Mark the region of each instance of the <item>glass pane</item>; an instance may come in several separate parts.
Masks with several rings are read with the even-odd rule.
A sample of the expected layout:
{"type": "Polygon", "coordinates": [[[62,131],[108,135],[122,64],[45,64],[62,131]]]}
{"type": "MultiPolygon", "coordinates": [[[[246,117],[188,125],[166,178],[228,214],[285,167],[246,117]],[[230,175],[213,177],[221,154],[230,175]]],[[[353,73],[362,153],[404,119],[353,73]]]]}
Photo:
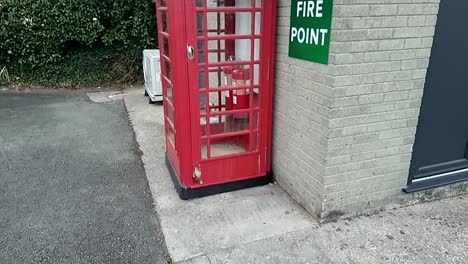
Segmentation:
{"type": "MultiPolygon", "coordinates": [[[[237,65],[233,66],[229,65],[227,66],[209,67],[209,88],[216,88],[241,86],[243,87],[252,85],[250,79],[252,78],[250,70],[250,65],[237,65]]],[[[258,69],[257,73],[253,73],[258,75],[258,69]]]]}
{"type": "MultiPolygon", "coordinates": [[[[233,69],[232,74],[232,86],[237,87],[235,86],[243,87],[250,86],[251,84],[251,76],[250,67],[246,65],[242,66],[240,66],[233,69]]],[[[247,93],[247,91],[245,90],[247,89],[237,89],[238,93],[241,94],[247,93]],[[246,91],[246,92],[242,92],[245,91],[246,91]]]]}
{"type": "Polygon", "coordinates": [[[260,61],[260,57],[261,45],[260,39],[255,39],[254,42],[254,60],[258,61],[259,59],[260,61]]]}
{"type": "Polygon", "coordinates": [[[241,40],[214,40],[208,41],[208,63],[215,63],[229,61],[251,61],[251,39],[243,39],[241,40]]]}
{"type": "Polygon", "coordinates": [[[167,99],[171,102],[173,102],[173,97],[172,84],[169,82],[164,78],[163,79],[166,84],[166,95],[167,99]]]}
{"type": "Polygon", "coordinates": [[[206,84],[205,79],[205,69],[203,68],[199,68],[199,74],[198,72],[199,78],[198,77],[199,84],[199,88],[202,89],[206,87],[205,82],[206,84]]]}
{"type": "Polygon", "coordinates": [[[255,64],[254,67],[253,75],[254,81],[253,85],[259,85],[260,79],[260,66],[259,64],[255,64]]]}
{"type": "Polygon", "coordinates": [[[242,141],[245,141],[248,137],[250,135],[244,135],[246,136],[238,137],[230,141],[218,141],[212,142],[210,146],[211,150],[211,157],[217,157],[235,154],[238,154],[247,152],[248,148],[245,147],[242,143],[242,141]]]}
{"type": "Polygon", "coordinates": [[[220,87],[222,86],[223,78],[223,68],[221,67],[210,67],[209,70],[209,87],[220,87]]]}
{"type": "Polygon", "coordinates": [[[205,61],[205,41],[201,40],[200,39],[197,43],[198,55],[198,63],[204,63],[205,61]]]}
{"type": "MultiPolygon", "coordinates": [[[[253,6],[253,1],[254,0],[201,0],[194,0],[195,2],[196,7],[203,7],[203,5],[205,5],[209,8],[218,7],[234,7],[232,6],[239,7],[249,7],[253,6]]],[[[254,5],[257,9],[262,7],[262,0],[255,0],[255,5],[254,5]]]]}
{"type": "MultiPolygon", "coordinates": [[[[232,91],[232,109],[229,108],[231,107],[226,106],[227,110],[247,110],[250,108],[251,104],[250,102],[251,98],[250,93],[250,89],[238,89],[232,91]]],[[[245,119],[248,119],[248,115],[238,114],[240,116],[246,116],[245,119]]],[[[231,98],[227,99],[225,100],[230,100],[231,98]]]]}
{"type": "Polygon", "coordinates": [[[206,104],[206,96],[203,92],[199,97],[200,111],[202,113],[206,112],[207,107],[206,104]]]}
{"type": "MultiPolygon", "coordinates": [[[[212,115],[216,115],[218,112],[234,110],[250,109],[250,107],[255,108],[259,106],[259,96],[258,89],[254,90],[253,99],[251,99],[250,94],[251,89],[238,89],[236,90],[225,91],[219,92],[213,92],[209,93],[209,113],[212,115]],[[250,100],[253,100],[253,104],[250,103],[250,100]]],[[[201,113],[204,114],[208,112],[205,110],[206,106],[201,104],[201,113]]],[[[201,94],[205,97],[207,95],[201,94]]]]}
{"type": "MultiPolygon", "coordinates": [[[[218,112],[224,111],[250,109],[251,106],[258,107],[258,88],[256,93],[255,90],[252,99],[250,95],[252,89],[248,88],[243,88],[241,89],[230,89],[227,91],[217,92],[213,92],[209,93],[209,97],[210,113],[215,115],[217,111],[218,112]],[[253,104],[249,103],[253,99],[253,104]]],[[[205,113],[205,109],[202,109],[202,113],[205,113]]]]}
{"type": "Polygon", "coordinates": [[[174,111],[168,104],[166,109],[167,113],[167,115],[168,119],[172,122],[172,124],[176,123],[174,121],[174,111]]]}
{"type": "Polygon", "coordinates": [[[213,62],[223,62],[227,60],[226,56],[225,47],[225,40],[215,40],[211,41],[208,41],[208,62],[212,63],[213,62]]]}
{"type": "Polygon", "coordinates": [[[203,36],[204,25],[203,24],[203,13],[199,12],[197,12],[196,15],[197,34],[199,36],[203,36]]]}
{"type": "MultiPolygon", "coordinates": [[[[223,133],[234,132],[246,132],[246,134],[235,136],[229,136],[222,138],[217,138],[211,139],[210,143],[211,157],[216,157],[247,152],[248,151],[254,151],[258,150],[258,133],[253,133],[252,139],[248,133],[248,122],[239,122],[236,118],[235,114],[230,115],[225,115],[221,116],[221,122],[218,118],[211,117],[212,123],[209,124],[211,133],[211,135],[222,135],[223,133]]],[[[253,123],[256,129],[258,126],[258,113],[254,113],[255,120],[253,123]]]]}
{"type": "MultiPolygon", "coordinates": [[[[210,145],[210,157],[217,157],[229,155],[236,154],[244,153],[248,151],[258,151],[259,136],[258,133],[254,133],[252,138],[252,142],[250,142],[251,139],[249,134],[232,137],[219,139],[215,139],[211,140],[210,145]]],[[[202,140],[202,148],[201,150],[202,154],[202,158],[205,159],[208,157],[207,152],[207,147],[206,140],[202,140]]]]}
{"type": "Polygon", "coordinates": [[[261,14],[262,13],[258,12],[256,13],[255,14],[255,34],[258,35],[261,33],[261,14]]]}
{"type": "Polygon", "coordinates": [[[210,111],[211,113],[216,112],[222,111],[224,110],[223,99],[223,94],[228,94],[225,92],[211,92],[213,93],[209,93],[209,99],[210,111]]]}
{"type": "MultiPolygon", "coordinates": [[[[223,6],[230,7],[234,7],[232,6],[239,7],[251,7],[253,1],[251,0],[195,0],[196,6],[197,7],[201,7],[205,4],[208,8],[219,7],[225,7],[223,6]]],[[[255,6],[259,7],[261,5],[256,2],[261,1],[260,0],[256,0],[255,6]]]]}
{"type": "MultiPolygon", "coordinates": [[[[250,112],[241,112],[241,113],[221,115],[214,115],[210,116],[210,120],[209,124],[206,124],[206,119],[204,116],[201,120],[201,126],[204,127],[208,125],[210,131],[210,135],[217,135],[226,133],[245,132],[249,131],[249,116],[250,112]]],[[[254,113],[254,120],[253,124],[255,129],[259,128],[258,127],[258,113],[254,113]]]]}
{"type": "Polygon", "coordinates": [[[170,63],[166,60],[164,60],[165,68],[165,75],[170,81],[171,77],[171,67],[170,63]]]}
{"type": "Polygon", "coordinates": [[[167,123],[166,125],[168,128],[168,130],[169,138],[174,147],[176,147],[175,136],[174,130],[173,129],[170,124],[167,123]]]}
{"type": "Polygon", "coordinates": [[[254,133],[256,134],[253,134],[253,138],[252,138],[253,140],[251,146],[252,151],[257,151],[258,149],[258,142],[259,137],[258,133],[254,133]]]}
{"type": "Polygon", "coordinates": [[[207,141],[203,139],[201,141],[201,155],[202,159],[206,159],[208,158],[207,151],[208,147],[207,146],[207,141]]]}
{"type": "MultiPolygon", "coordinates": [[[[199,68],[198,80],[199,82],[199,89],[203,89],[206,88],[206,80],[205,69],[203,68],[199,68]]],[[[206,106],[207,101],[206,100],[206,96],[204,93],[200,93],[199,98],[199,105],[201,112],[205,112],[207,107],[206,106]]]]}
{"type": "Polygon", "coordinates": [[[252,0],[236,0],[231,2],[234,2],[236,7],[252,7],[252,0]]]}
{"type": "Polygon", "coordinates": [[[214,35],[221,35],[222,31],[224,31],[224,26],[225,22],[224,17],[224,13],[212,12],[208,12],[207,15],[207,31],[209,36],[214,35]]]}
{"type": "Polygon", "coordinates": [[[253,100],[252,108],[256,108],[259,107],[260,100],[260,96],[259,89],[254,89],[253,100]]]}
{"type": "MultiPolygon", "coordinates": [[[[247,39],[241,40],[212,40],[208,41],[208,63],[214,63],[230,61],[249,62],[251,61],[251,40],[247,39]],[[243,47],[243,50],[234,48],[236,43],[241,45],[238,47],[243,47]],[[230,45],[229,42],[233,42],[230,45]],[[228,46],[231,45],[232,47],[228,46]]],[[[205,63],[205,41],[199,40],[197,45],[198,51],[198,63],[205,63]]],[[[258,61],[260,58],[260,40],[258,39],[254,41],[255,47],[254,60],[258,61]]]]}
{"type": "MultiPolygon", "coordinates": [[[[218,130],[216,130],[221,128],[219,127],[222,127],[225,121],[222,116],[212,116],[208,119],[210,120],[209,124],[209,128],[212,129],[216,129],[214,130],[210,130],[210,134],[219,134],[218,130]]],[[[200,120],[200,130],[201,136],[206,136],[207,134],[207,117],[201,117],[200,120]]]]}
{"type": "Polygon", "coordinates": [[[167,12],[165,11],[161,11],[161,15],[162,19],[161,23],[162,25],[162,32],[168,33],[168,23],[167,12]]]}
{"type": "Polygon", "coordinates": [[[258,111],[254,111],[253,114],[253,120],[252,125],[253,123],[253,127],[254,131],[255,129],[259,129],[260,124],[260,120],[259,118],[260,116],[258,111]]]}
{"type": "MultiPolygon", "coordinates": [[[[203,16],[203,12],[197,12],[196,19],[197,31],[199,36],[203,35],[203,30],[206,29],[208,36],[229,35],[252,35],[252,12],[207,12],[207,25],[204,25],[203,16]]],[[[260,32],[261,14],[257,12],[255,16],[255,33],[259,34],[260,32]]]]}
{"type": "Polygon", "coordinates": [[[200,94],[200,98],[204,97],[203,98],[203,105],[201,101],[200,108],[200,112],[201,114],[205,114],[209,112],[212,113],[223,111],[225,111],[225,103],[224,99],[228,94],[228,92],[214,92],[210,93],[202,93],[200,94]],[[205,98],[206,98],[208,94],[208,100],[209,100],[208,104],[209,104],[207,109],[205,98]]]}
{"type": "MultiPolygon", "coordinates": [[[[234,110],[250,109],[251,105],[256,108],[258,105],[258,89],[254,90],[253,98],[251,98],[250,94],[252,90],[251,88],[244,88],[240,89],[230,89],[226,91],[209,92],[209,109],[211,114],[216,114],[216,112],[234,110]],[[249,103],[253,99],[253,104],[249,103]]],[[[204,104],[201,113],[206,113],[204,104]]]]}
{"type": "Polygon", "coordinates": [[[221,3],[225,1],[223,0],[204,0],[204,2],[206,2],[207,7],[210,8],[221,6],[224,5],[221,3]]]}
{"type": "Polygon", "coordinates": [[[201,136],[203,136],[207,135],[206,128],[206,117],[201,117],[200,120],[200,132],[201,136]]]}
{"type": "Polygon", "coordinates": [[[163,38],[163,54],[170,58],[169,40],[164,35],[163,38]]]}

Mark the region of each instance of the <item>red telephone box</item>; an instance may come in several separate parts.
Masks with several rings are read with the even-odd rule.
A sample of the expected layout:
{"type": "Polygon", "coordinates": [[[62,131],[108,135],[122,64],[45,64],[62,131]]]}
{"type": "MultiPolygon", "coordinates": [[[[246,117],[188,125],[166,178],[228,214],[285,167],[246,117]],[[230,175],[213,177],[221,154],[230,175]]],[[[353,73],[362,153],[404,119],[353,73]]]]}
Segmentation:
{"type": "Polygon", "coordinates": [[[156,0],[159,44],[161,59],[166,145],[166,162],[177,190],[182,199],[187,199],[254,186],[266,184],[272,181],[270,161],[271,151],[272,89],[273,85],[276,9],[276,0],[156,0]]]}

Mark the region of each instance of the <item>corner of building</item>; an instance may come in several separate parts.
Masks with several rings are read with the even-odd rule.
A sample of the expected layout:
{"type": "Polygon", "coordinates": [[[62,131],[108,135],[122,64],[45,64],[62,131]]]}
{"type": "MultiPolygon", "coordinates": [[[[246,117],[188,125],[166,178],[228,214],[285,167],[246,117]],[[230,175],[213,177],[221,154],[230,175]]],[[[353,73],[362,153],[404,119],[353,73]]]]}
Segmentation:
{"type": "Polygon", "coordinates": [[[428,66],[430,58],[440,0],[417,2],[405,0],[384,4],[380,1],[350,1],[338,0],[334,1],[329,65],[322,65],[288,57],[288,50],[291,0],[278,0],[278,22],[275,89],[273,119],[273,168],[276,179],[281,186],[314,216],[320,219],[334,219],[347,215],[401,206],[424,201],[466,193],[466,184],[457,184],[421,193],[407,194],[401,190],[406,187],[428,66]]]}
{"type": "Polygon", "coordinates": [[[273,149],[272,162],[276,180],[285,190],[313,215],[320,219],[324,192],[324,179],[328,138],[328,131],[332,101],[332,86],[333,78],[329,66],[312,63],[288,57],[288,46],[291,0],[279,0],[278,5],[276,62],[273,119],[273,149]]]}

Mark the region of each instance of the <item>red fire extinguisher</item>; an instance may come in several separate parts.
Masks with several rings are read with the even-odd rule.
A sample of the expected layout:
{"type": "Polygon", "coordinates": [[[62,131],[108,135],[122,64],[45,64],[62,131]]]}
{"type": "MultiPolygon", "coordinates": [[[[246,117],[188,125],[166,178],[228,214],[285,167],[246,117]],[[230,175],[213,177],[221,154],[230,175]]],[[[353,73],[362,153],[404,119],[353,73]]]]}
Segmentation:
{"type": "MultiPolygon", "coordinates": [[[[232,102],[233,100],[233,110],[248,109],[249,107],[249,99],[250,97],[248,88],[240,88],[242,89],[237,89],[233,91],[232,102]]],[[[232,86],[240,86],[244,87],[249,85],[250,73],[249,69],[235,69],[232,74],[232,86]]],[[[234,119],[239,120],[247,120],[249,115],[248,113],[239,113],[234,115],[234,119]]]]}
{"type": "MultiPolygon", "coordinates": [[[[227,66],[223,68],[224,85],[225,87],[229,87],[233,86],[233,75],[234,67],[232,66],[227,66]]],[[[225,98],[226,109],[227,111],[232,110],[233,110],[233,91],[231,90],[225,98]]]]}

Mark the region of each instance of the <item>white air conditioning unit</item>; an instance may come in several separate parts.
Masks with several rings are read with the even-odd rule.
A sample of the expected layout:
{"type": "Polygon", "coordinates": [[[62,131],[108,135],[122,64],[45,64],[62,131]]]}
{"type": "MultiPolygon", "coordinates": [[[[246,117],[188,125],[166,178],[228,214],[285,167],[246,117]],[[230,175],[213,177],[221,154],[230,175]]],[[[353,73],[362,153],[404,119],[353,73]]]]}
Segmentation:
{"type": "Polygon", "coordinates": [[[163,100],[162,86],[161,81],[160,56],[160,52],[156,49],[150,50],[143,50],[143,64],[145,83],[145,95],[149,97],[149,103],[152,104],[159,101],[163,100]]]}

